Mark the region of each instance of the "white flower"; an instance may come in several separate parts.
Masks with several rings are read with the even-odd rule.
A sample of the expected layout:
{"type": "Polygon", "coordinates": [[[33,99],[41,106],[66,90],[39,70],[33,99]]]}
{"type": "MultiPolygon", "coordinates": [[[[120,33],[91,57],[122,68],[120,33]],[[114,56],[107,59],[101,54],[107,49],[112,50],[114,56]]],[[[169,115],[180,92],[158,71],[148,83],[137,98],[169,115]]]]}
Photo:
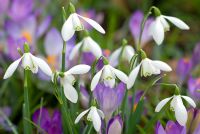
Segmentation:
{"type": "Polygon", "coordinates": [[[89,112],[88,117],[87,115],[87,120],[90,121],[94,122],[93,123],[93,125],[96,131],[98,132],[100,131],[101,123],[101,118],[104,119],[104,113],[100,110],[98,109],[94,106],[93,106],[88,109],[79,114],[77,118],[75,120],[75,124],[77,124],[82,117],[87,113],[89,112]]]}
{"type": "Polygon", "coordinates": [[[98,44],[90,37],[88,36],[86,37],[73,48],[70,54],[69,59],[71,60],[80,52],[80,48],[82,47],[82,51],[85,52],[91,52],[96,58],[100,58],[98,57],[102,56],[102,51],[98,44]]]}
{"type": "Polygon", "coordinates": [[[167,64],[161,61],[155,60],[154,61],[147,58],[146,58],[142,60],[141,63],[132,70],[129,76],[127,84],[127,88],[129,89],[133,86],[135,81],[141,67],[141,76],[147,77],[145,76],[151,76],[153,74],[160,74],[162,70],[163,71],[164,71],[168,72],[172,70],[170,66],[167,64]]]}
{"type": "Polygon", "coordinates": [[[96,74],[93,78],[91,84],[91,90],[93,91],[100,80],[104,82],[105,85],[111,87],[111,88],[114,87],[115,83],[115,80],[117,76],[122,82],[126,84],[128,79],[127,75],[121,71],[112,67],[112,66],[108,64],[109,65],[104,65],[104,67],[97,73],[96,74]]]}
{"type": "Polygon", "coordinates": [[[195,108],[196,106],[195,102],[189,97],[188,96],[174,95],[174,96],[164,99],[158,103],[158,105],[156,107],[155,112],[159,112],[164,106],[165,105],[171,100],[170,106],[173,111],[175,111],[175,115],[176,119],[180,125],[185,126],[185,125],[187,121],[188,115],[187,116],[187,111],[184,105],[183,106],[182,98],[184,98],[189,104],[195,108]]]}
{"type": "Polygon", "coordinates": [[[78,99],[78,94],[76,90],[73,86],[73,85],[75,81],[75,77],[72,75],[76,74],[74,75],[79,74],[83,74],[87,73],[90,69],[90,66],[82,64],[78,65],[77,65],[73,67],[64,73],[64,77],[61,78],[61,84],[62,84],[64,89],[64,93],[67,99],[74,103],[76,103],[78,99]]]}
{"type": "Polygon", "coordinates": [[[167,21],[166,20],[166,19],[172,23],[179,28],[183,30],[188,30],[189,28],[190,27],[181,20],[175,17],[161,15],[157,17],[156,17],[155,21],[152,22],[149,29],[149,34],[153,36],[153,38],[159,46],[163,41],[164,39],[164,33],[165,31],[169,31],[170,27],[167,21]]]}
{"type": "Polygon", "coordinates": [[[105,31],[97,22],[93,20],[82,16],[76,13],[72,13],[65,22],[62,28],[61,33],[64,40],[65,41],[67,41],[74,35],[75,31],[79,31],[84,30],[84,27],[82,23],[81,22],[80,18],[88,23],[95,29],[101,33],[103,33],[104,35],[105,31]]]}
{"type": "Polygon", "coordinates": [[[109,58],[110,64],[115,67],[116,66],[119,64],[119,59],[121,53],[122,58],[121,56],[122,60],[130,62],[131,59],[135,53],[135,51],[132,46],[128,45],[127,45],[124,47],[125,48],[121,47],[119,48],[112,53],[109,58]],[[122,51],[122,48],[123,48],[123,53],[122,51]]]}
{"type": "Polygon", "coordinates": [[[38,72],[38,68],[40,68],[43,72],[49,76],[52,76],[52,72],[50,68],[47,63],[43,60],[34,56],[30,53],[24,53],[22,57],[12,63],[8,68],[3,78],[6,79],[12,76],[13,72],[14,73],[18,66],[21,61],[22,61],[22,64],[21,64],[23,68],[27,70],[31,70],[33,73],[37,73],[38,72]]]}

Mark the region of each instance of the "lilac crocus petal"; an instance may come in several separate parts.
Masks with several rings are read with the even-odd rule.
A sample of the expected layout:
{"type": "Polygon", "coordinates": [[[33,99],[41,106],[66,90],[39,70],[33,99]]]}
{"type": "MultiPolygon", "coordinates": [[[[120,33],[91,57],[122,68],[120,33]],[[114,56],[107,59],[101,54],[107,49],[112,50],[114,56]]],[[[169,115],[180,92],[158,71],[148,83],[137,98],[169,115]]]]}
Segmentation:
{"type": "Polygon", "coordinates": [[[118,115],[116,116],[109,121],[108,124],[107,130],[106,134],[121,134],[123,129],[123,123],[122,119],[120,115],[118,115]]]}
{"type": "Polygon", "coordinates": [[[2,13],[6,12],[10,3],[10,0],[0,0],[0,4],[1,2],[0,7],[0,13],[2,13]]]}
{"type": "Polygon", "coordinates": [[[80,86],[80,102],[84,108],[88,108],[89,104],[89,96],[88,92],[87,92],[85,87],[84,86],[80,86]]]}
{"type": "Polygon", "coordinates": [[[164,129],[160,122],[158,121],[155,128],[155,134],[167,134],[164,129]]]}
{"type": "Polygon", "coordinates": [[[166,126],[166,130],[167,134],[186,134],[186,129],[184,126],[178,125],[180,124],[176,122],[175,124],[173,121],[168,121],[166,126]]]}
{"type": "Polygon", "coordinates": [[[54,112],[52,116],[51,117],[47,109],[45,108],[41,108],[43,109],[39,109],[34,112],[36,113],[34,113],[32,118],[33,118],[34,123],[38,124],[39,126],[49,134],[61,134],[62,132],[62,125],[61,114],[58,110],[54,110],[54,112]]]}
{"type": "MultiPolygon", "coordinates": [[[[142,12],[140,10],[136,10],[138,11],[135,11],[133,15],[131,16],[129,24],[129,27],[134,38],[136,44],[138,43],[140,34],[140,27],[144,16],[142,12]]],[[[148,19],[147,20],[145,24],[143,33],[141,41],[141,45],[143,46],[144,45],[153,38],[148,34],[148,30],[150,25],[153,20],[154,19],[150,18],[148,19]]]]}
{"type": "Polygon", "coordinates": [[[45,51],[47,55],[55,55],[53,56],[60,54],[61,50],[62,52],[63,41],[59,31],[55,28],[51,28],[49,32],[47,34],[45,38],[45,42],[44,45],[45,51]]]}
{"type": "Polygon", "coordinates": [[[13,0],[12,3],[11,7],[10,8],[8,13],[10,17],[13,21],[18,22],[22,21],[32,12],[33,8],[34,5],[33,0],[13,0]]]}
{"type": "Polygon", "coordinates": [[[192,68],[196,68],[194,67],[200,63],[200,57],[199,59],[200,55],[200,43],[199,41],[196,45],[196,46],[193,52],[192,59],[192,68]]]}
{"type": "Polygon", "coordinates": [[[191,76],[190,75],[188,82],[188,89],[189,93],[192,98],[197,99],[200,97],[200,92],[197,90],[200,90],[200,78],[194,78],[191,76]]]}
{"type": "Polygon", "coordinates": [[[36,35],[37,38],[41,37],[47,30],[51,22],[52,18],[51,16],[48,16],[45,18],[44,19],[38,27],[36,35]]]}
{"type": "Polygon", "coordinates": [[[176,71],[179,78],[181,82],[183,82],[189,73],[192,67],[192,64],[190,60],[181,58],[178,62],[177,64],[177,68],[175,69],[178,71],[176,71]]]}
{"type": "Polygon", "coordinates": [[[94,92],[94,96],[97,100],[100,105],[100,109],[103,110],[106,119],[110,119],[110,118],[112,114],[117,108],[121,103],[125,93],[125,84],[123,83],[121,83],[115,88],[106,87],[104,84],[98,84],[95,89],[94,92]]]}
{"type": "Polygon", "coordinates": [[[92,64],[95,60],[96,59],[94,55],[90,52],[83,52],[82,57],[82,62],[83,64],[92,65],[92,64]]]}

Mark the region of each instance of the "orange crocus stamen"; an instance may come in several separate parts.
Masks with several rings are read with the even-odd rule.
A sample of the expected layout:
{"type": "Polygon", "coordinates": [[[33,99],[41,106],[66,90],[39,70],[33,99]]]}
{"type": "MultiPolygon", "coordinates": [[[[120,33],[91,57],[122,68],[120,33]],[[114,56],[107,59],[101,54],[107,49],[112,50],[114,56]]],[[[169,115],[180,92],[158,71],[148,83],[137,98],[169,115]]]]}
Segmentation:
{"type": "Polygon", "coordinates": [[[56,63],[57,57],[54,55],[51,55],[47,56],[46,60],[47,58],[47,63],[50,65],[53,70],[54,70],[57,62],[56,63]]]}
{"type": "Polygon", "coordinates": [[[22,35],[29,43],[32,43],[33,39],[32,41],[32,37],[30,33],[31,32],[24,31],[23,30],[22,35]]]}

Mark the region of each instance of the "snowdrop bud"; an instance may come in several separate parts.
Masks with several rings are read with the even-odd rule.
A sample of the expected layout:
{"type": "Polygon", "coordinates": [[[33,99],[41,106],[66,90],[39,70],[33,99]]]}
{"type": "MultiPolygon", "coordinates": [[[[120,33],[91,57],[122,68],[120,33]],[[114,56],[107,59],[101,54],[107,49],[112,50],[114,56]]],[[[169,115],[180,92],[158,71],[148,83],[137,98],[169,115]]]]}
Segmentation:
{"type": "Polygon", "coordinates": [[[62,8],[63,20],[65,21],[67,17],[65,16],[67,16],[66,13],[65,8],[63,6],[62,8]]]}
{"type": "Polygon", "coordinates": [[[75,13],[76,11],[74,5],[70,2],[69,6],[71,6],[69,8],[71,13],[75,13]]]}
{"type": "Polygon", "coordinates": [[[29,53],[30,52],[30,48],[28,44],[27,43],[26,41],[24,44],[24,51],[25,53],[29,53]]]}
{"type": "Polygon", "coordinates": [[[156,7],[154,7],[154,12],[156,17],[161,15],[161,14],[160,10],[156,7]]]}
{"type": "Polygon", "coordinates": [[[143,59],[147,58],[146,54],[141,48],[140,50],[142,60],[143,59]]]}
{"type": "Polygon", "coordinates": [[[126,43],[128,43],[126,39],[124,39],[122,41],[122,45],[124,46],[128,44],[126,43]]]}
{"type": "Polygon", "coordinates": [[[23,53],[21,49],[19,48],[17,48],[17,50],[21,57],[23,54],[23,53]]]}

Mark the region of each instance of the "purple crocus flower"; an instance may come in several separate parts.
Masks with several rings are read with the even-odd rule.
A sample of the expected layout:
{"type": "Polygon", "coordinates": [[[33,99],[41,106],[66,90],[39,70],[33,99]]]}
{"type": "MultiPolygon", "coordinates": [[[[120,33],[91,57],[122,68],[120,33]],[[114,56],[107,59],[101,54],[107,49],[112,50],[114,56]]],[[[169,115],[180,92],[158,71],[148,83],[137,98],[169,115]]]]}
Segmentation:
{"type": "Polygon", "coordinates": [[[197,109],[192,108],[188,110],[188,120],[186,125],[187,127],[187,133],[192,134],[199,134],[200,132],[200,110],[198,109],[197,109]]]}
{"type": "Polygon", "coordinates": [[[123,99],[125,93],[126,87],[124,83],[120,83],[114,88],[107,87],[103,84],[98,84],[95,89],[94,92],[94,96],[97,100],[100,106],[100,109],[104,112],[106,120],[108,121],[111,118],[112,114],[118,107],[121,103],[123,99]]]}
{"type": "Polygon", "coordinates": [[[1,2],[0,7],[0,12],[1,14],[6,12],[10,3],[10,0],[0,0],[0,4],[1,2]]]}
{"type": "Polygon", "coordinates": [[[200,63],[200,57],[199,59],[200,55],[200,42],[198,43],[197,43],[195,48],[193,52],[192,59],[192,68],[196,68],[194,67],[200,63]]]}
{"type": "Polygon", "coordinates": [[[155,134],[186,134],[186,127],[184,127],[180,125],[178,125],[180,124],[176,122],[176,123],[172,121],[168,121],[166,125],[166,128],[164,129],[160,122],[157,122],[155,130],[155,134]]]}
{"type": "MultiPolygon", "coordinates": [[[[143,14],[140,10],[136,10],[138,11],[135,11],[133,15],[131,16],[129,24],[129,27],[131,31],[132,35],[134,38],[136,44],[137,44],[139,40],[140,30],[140,26],[141,26],[144,15],[143,14]]],[[[143,46],[153,38],[148,34],[148,30],[150,25],[153,20],[154,19],[151,18],[147,19],[147,20],[145,24],[144,29],[142,36],[141,42],[141,46],[143,46]]]]}
{"type": "Polygon", "coordinates": [[[109,120],[106,134],[121,134],[123,129],[123,123],[122,119],[120,115],[118,115],[116,116],[110,120],[109,120]]]}
{"type": "MultiPolygon", "coordinates": [[[[4,116],[3,118],[1,114],[0,117],[0,125],[3,129],[7,131],[11,131],[11,129],[8,123],[5,121],[4,116]]],[[[10,107],[4,106],[6,107],[2,107],[0,108],[1,112],[4,112],[2,113],[6,115],[5,116],[9,117],[11,115],[11,111],[12,112],[10,107]]]]}
{"type": "Polygon", "coordinates": [[[85,87],[84,86],[80,86],[80,102],[83,107],[83,108],[87,109],[89,106],[89,101],[90,97],[85,87]]]}
{"type": "Polygon", "coordinates": [[[35,111],[32,118],[33,118],[34,123],[38,124],[39,126],[49,134],[62,134],[62,125],[61,114],[58,110],[54,110],[54,111],[52,115],[50,115],[48,110],[45,108],[41,108],[43,109],[39,109],[35,111]]]}
{"type": "Polygon", "coordinates": [[[192,67],[192,64],[190,60],[185,58],[181,58],[178,62],[177,65],[176,72],[179,78],[181,84],[183,82],[188,75],[192,67]]]}
{"type": "Polygon", "coordinates": [[[188,89],[190,96],[194,99],[199,99],[200,95],[200,92],[197,90],[200,90],[200,78],[194,78],[190,76],[188,82],[188,89]]]}
{"type": "Polygon", "coordinates": [[[8,14],[11,19],[16,22],[23,22],[25,18],[31,14],[33,10],[34,4],[33,0],[12,0],[12,3],[9,9],[8,14]]]}

